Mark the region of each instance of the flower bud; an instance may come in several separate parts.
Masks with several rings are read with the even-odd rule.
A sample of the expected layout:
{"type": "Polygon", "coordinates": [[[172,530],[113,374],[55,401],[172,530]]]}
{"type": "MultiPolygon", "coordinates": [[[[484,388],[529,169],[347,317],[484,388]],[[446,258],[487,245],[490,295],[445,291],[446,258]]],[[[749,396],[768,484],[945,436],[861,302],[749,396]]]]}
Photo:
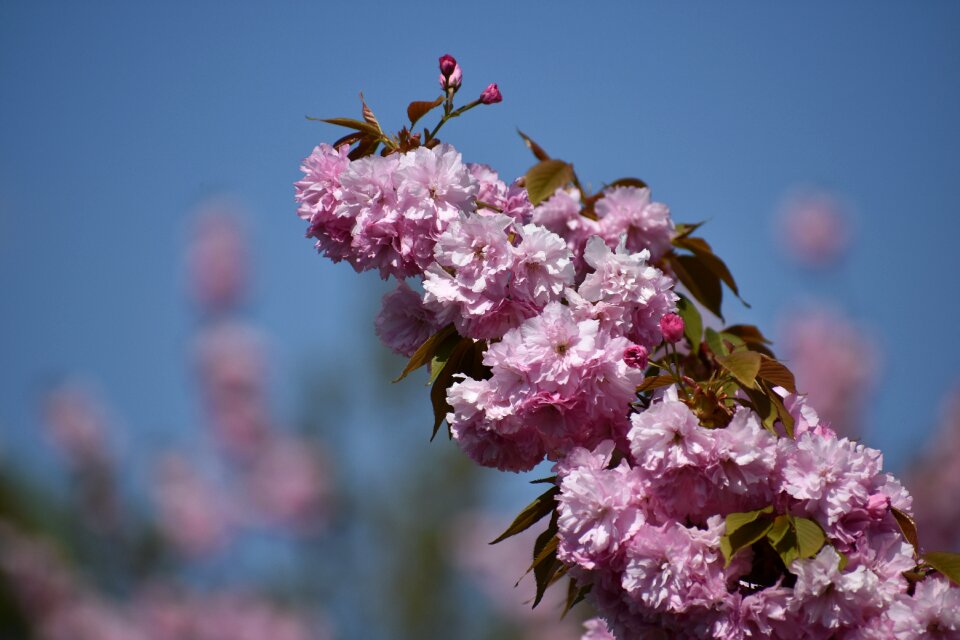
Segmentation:
{"type": "Polygon", "coordinates": [[[492,104],[502,102],[502,96],[497,84],[491,83],[482,92],[479,99],[482,104],[492,104]]]}
{"type": "Polygon", "coordinates": [[[445,92],[452,89],[454,92],[460,88],[462,81],[462,70],[460,66],[454,58],[448,54],[446,54],[440,58],[439,64],[440,70],[439,82],[441,87],[445,92]]]}
{"type": "Polygon", "coordinates": [[[623,356],[623,360],[629,367],[639,369],[646,369],[648,362],[648,351],[643,345],[632,345],[625,350],[623,356]]]}
{"type": "Polygon", "coordinates": [[[439,58],[439,66],[442,76],[450,76],[458,66],[456,59],[452,55],[446,54],[439,58]]]}
{"type": "Polygon", "coordinates": [[[667,342],[674,343],[678,342],[683,338],[684,328],[684,322],[682,318],[676,314],[672,313],[668,313],[661,317],[660,322],[660,326],[663,338],[667,342]]]}

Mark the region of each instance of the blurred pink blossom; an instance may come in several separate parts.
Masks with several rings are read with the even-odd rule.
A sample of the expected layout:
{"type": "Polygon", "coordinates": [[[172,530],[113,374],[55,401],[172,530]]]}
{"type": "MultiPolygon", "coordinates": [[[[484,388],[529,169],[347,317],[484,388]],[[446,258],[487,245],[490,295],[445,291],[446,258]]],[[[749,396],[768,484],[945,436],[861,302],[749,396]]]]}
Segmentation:
{"type": "Polygon", "coordinates": [[[866,401],[875,384],[881,359],[879,347],[868,329],[839,311],[824,307],[810,307],[790,313],[785,319],[781,331],[783,350],[787,363],[795,373],[799,392],[809,396],[811,405],[817,407],[817,412],[841,435],[855,437],[860,434],[862,416],[866,401]]]}
{"type": "Polygon", "coordinates": [[[229,591],[207,594],[183,592],[161,585],[146,589],[136,597],[132,607],[142,628],[150,630],[149,640],[288,640],[319,640],[329,638],[329,632],[322,621],[314,623],[291,611],[280,608],[257,596],[248,593],[229,591]]]}
{"type": "Polygon", "coordinates": [[[794,259],[803,266],[812,267],[828,267],[837,262],[848,249],[851,241],[851,230],[850,217],[846,207],[837,197],[821,191],[807,190],[790,196],[783,206],[780,215],[779,237],[783,246],[794,259]]]}
{"type": "Polygon", "coordinates": [[[914,495],[915,515],[920,533],[920,544],[928,550],[960,552],[960,459],[960,387],[956,387],[950,393],[943,404],[942,415],[939,425],[928,437],[928,444],[912,463],[906,475],[905,483],[914,495]]]}
{"type": "Polygon", "coordinates": [[[203,312],[213,315],[232,310],[241,304],[246,296],[249,285],[249,253],[241,219],[235,212],[236,206],[223,202],[208,205],[200,211],[195,222],[187,254],[188,279],[192,296],[203,312]]]}
{"type": "Polygon", "coordinates": [[[247,483],[248,493],[259,512],[277,524],[301,529],[319,526],[326,522],[332,489],[330,476],[326,461],[318,447],[308,441],[286,436],[275,436],[269,440],[253,462],[248,472],[247,483]]]}
{"type": "Polygon", "coordinates": [[[267,366],[263,336],[252,327],[240,323],[220,322],[201,332],[195,342],[196,361],[203,401],[218,442],[228,453],[243,458],[249,458],[257,454],[259,447],[270,428],[266,392],[267,366]]]}
{"type": "Polygon", "coordinates": [[[53,388],[43,396],[43,410],[47,435],[56,448],[76,467],[107,464],[108,456],[106,442],[110,419],[104,406],[88,386],[76,381],[70,381],[53,388]]]}
{"type": "Polygon", "coordinates": [[[155,499],[157,504],[159,525],[166,538],[185,555],[193,557],[217,550],[225,544],[229,536],[231,527],[235,522],[236,511],[227,498],[223,495],[181,454],[171,453],[159,460],[155,488],[155,499]]]}
{"type": "Polygon", "coordinates": [[[536,589],[532,573],[523,575],[532,560],[530,553],[540,528],[534,527],[493,545],[488,544],[502,532],[510,518],[482,512],[462,514],[454,523],[451,534],[453,563],[472,578],[499,613],[524,628],[523,640],[573,640],[581,637],[581,627],[573,615],[560,619],[566,597],[566,588],[555,587],[547,590],[541,603],[534,609],[532,604],[536,589]]]}

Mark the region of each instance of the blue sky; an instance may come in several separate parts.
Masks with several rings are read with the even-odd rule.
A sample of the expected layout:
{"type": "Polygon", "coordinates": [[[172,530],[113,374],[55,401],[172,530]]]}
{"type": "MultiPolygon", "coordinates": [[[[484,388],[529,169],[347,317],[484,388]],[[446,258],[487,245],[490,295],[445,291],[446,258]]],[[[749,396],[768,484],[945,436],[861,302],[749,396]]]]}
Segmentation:
{"type": "Polygon", "coordinates": [[[317,143],[339,137],[334,128],[305,121],[304,116],[356,115],[360,89],[385,124],[400,127],[406,102],[436,95],[436,57],[449,51],[462,62],[467,96],[497,81],[505,101],[452,123],[445,135],[470,160],[491,163],[507,178],[521,174],[532,161],[514,133],[519,126],[594,184],[629,174],[644,178],[680,221],[710,220],[704,232],[735,273],[752,310],[729,306],[731,318],[773,329],[779,310],[800,295],[824,293],[877,330],[886,351],[884,378],[869,417],[866,442],[884,448],[890,467],[901,465],[936,419],[941,398],[960,378],[960,345],[952,329],[960,310],[956,293],[958,214],[955,186],[960,170],[960,4],[950,2],[664,3],[485,3],[209,2],[3,2],[0,7],[0,423],[6,450],[36,450],[36,392],[50,375],[79,371],[99,381],[126,422],[137,427],[130,438],[147,446],[173,439],[197,417],[182,363],[193,320],[184,299],[181,253],[190,210],[206,196],[228,192],[248,206],[257,268],[257,321],[275,336],[277,404],[292,420],[298,409],[298,379],[305,370],[330,366],[358,373],[374,366],[375,352],[366,347],[379,282],[314,256],[291,202],[299,161],[317,143]],[[842,272],[813,281],[781,260],[770,220],[784,193],[801,182],[837,190],[857,206],[859,226],[854,249],[842,272]]]}

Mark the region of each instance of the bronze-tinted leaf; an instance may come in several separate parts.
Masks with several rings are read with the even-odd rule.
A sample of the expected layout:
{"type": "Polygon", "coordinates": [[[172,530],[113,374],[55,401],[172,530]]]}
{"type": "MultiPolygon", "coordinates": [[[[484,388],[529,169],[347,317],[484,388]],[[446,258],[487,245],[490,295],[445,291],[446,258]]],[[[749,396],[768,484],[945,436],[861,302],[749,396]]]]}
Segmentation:
{"type": "Polygon", "coordinates": [[[444,327],[425,341],[417,350],[410,359],[402,373],[394,382],[400,381],[413,371],[430,363],[442,343],[451,335],[455,333],[454,326],[451,324],[444,327]]]}
{"type": "Polygon", "coordinates": [[[701,260],[704,266],[725,283],[745,306],[750,307],[740,296],[738,287],[726,263],[714,253],[712,247],[704,239],[691,236],[689,234],[675,236],[672,242],[674,246],[690,251],[701,260]]]}
{"type": "Polygon", "coordinates": [[[530,202],[536,205],[552,196],[558,189],[570,183],[573,177],[573,166],[563,161],[548,159],[533,166],[525,175],[525,182],[530,202]]]}
{"type": "Polygon", "coordinates": [[[565,568],[556,557],[558,541],[557,535],[548,531],[540,536],[551,535],[536,558],[532,567],[534,573],[536,585],[536,593],[533,604],[533,609],[540,603],[547,588],[554,582],[557,572],[565,568]]]}
{"type": "Polygon", "coordinates": [[[712,248],[707,241],[701,238],[685,235],[683,236],[678,236],[673,239],[673,245],[679,248],[683,248],[695,253],[713,254],[712,248]]]}
{"type": "Polygon", "coordinates": [[[366,122],[349,118],[331,118],[327,119],[315,118],[307,116],[308,120],[323,122],[364,132],[379,139],[381,135],[380,129],[366,122]]]}
{"type": "Polygon", "coordinates": [[[370,135],[365,134],[357,146],[348,155],[349,160],[356,160],[374,154],[380,142],[378,137],[374,137],[370,135]]]}
{"type": "Polygon", "coordinates": [[[737,324],[724,328],[723,332],[738,336],[745,342],[749,344],[764,344],[768,345],[772,343],[755,325],[737,324]]]}
{"type": "Polygon", "coordinates": [[[548,514],[554,511],[556,507],[556,497],[560,491],[558,487],[552,487],[543,494],[542,494],[526,507],[521,512],[504,532],[489,544],[494,544],[519,533],[527,529],[548,514]]]}
{"type": "Polygon", "coordinates": [[[722,289],[719,277],[704,265],[698,255],[687,255],[671,254],[668,259],[671,267],[680,282],[693,297],[718,318],[723,318],[721,310],[722,304],[722,289]]]}
{"type": "Polygon", "coordinates": [[[451,334],[441,345],[438,349],[438,354],[431,362],[431,375],[433,385],[431,389],[431,401],[434,413],[434,420],[431,441],[435,438],[441,425],[452,408],[446,401],[447,391],[454,382],[454,376],[459,373],[464,373],[473,366],[474,356],[473,352],[483,348],[481,344],[467,338],[461,338],[455,334],[451,334]],[[441,356],[448,348],[449,352],[445,357],[441,356]],[[439,369],[434,376],[434,368],[439,369]],[[449,346],[452,341],[453,347],[449,346]]]}
{"type": "Polygon", "coordinates": [[[914,520],[910,515],[895,507],[891,507],[891,511],[906,540],[914,547],[914,551],[915,557],[919,552],[918,532],[916,524],[914,520]]]}
{"type": "Polygon", "coordinates": [[[382,130],[378,121],[373,112],[366,103],[362,92],[361,91],[360,96],[362,107],[362,114],[365,121],[377,129],[377,131],[382,133],[382,130]]]}
{"type": "Polygon", "coordinates": [[[332,146],[336,149],[340,147],[345,144],[349,146],[357,142],[367,134],[357,131],[348,134],[335,141],[332,146]]]}
{"type": "Polygon", "coordinates": [[[591,589],[592,585],[588,585],[584,587],[580,587],[577,583],[574,578],[570,578],[568,584],[568,590],[564,608],[561,614],[561,619],[564,619],[566,615],[573,607],[584,599],[591,589]]]}
{"type": "Polygon", "coordinates": [[[674,233],[675,231],[674,240],[689,235],[704,224],[706,222],[703,221],[695,223],[680,223],[675,225],[674,233]]]}
{"type": "Polygon", "coordinates": [[[407,108],[407,113],[412,128],[416,123],[416,122],[433,109],[442,104],[445,97],[441,96],[433,101],[415,101],[410,103],[407,108]]]}
{"type": "Polygon", "coordinates": [[[537,159],[541,161],[549,160],[550,156],[546,153],[544,149],[523,132],[518,129],[516,130],[526,145],[537,159]]]}
{"type": "Polygon", "coordinates": [[[761,363],[758,373],[758,377],[774,385],[782,387],[791,393],[797,393],[796,383],[794,376],[790,369],[775,359],[761,354],[761,363]]]}
{"type": "Polygon", "coordinates": [[[660,375],[646,378],[637,386],[636,391],[638,393],[668,386],[675,383],[676,381],[672,376],[666,375],[660,375]]]}
{"type": "Polygon", "coordinates": [[[647,184],[642,180],[635,178],[627,177],[629,178],[622,178],[609,183],[606,187],[607,189],[611,188],[622,187],[649,188],[647,184]]]}

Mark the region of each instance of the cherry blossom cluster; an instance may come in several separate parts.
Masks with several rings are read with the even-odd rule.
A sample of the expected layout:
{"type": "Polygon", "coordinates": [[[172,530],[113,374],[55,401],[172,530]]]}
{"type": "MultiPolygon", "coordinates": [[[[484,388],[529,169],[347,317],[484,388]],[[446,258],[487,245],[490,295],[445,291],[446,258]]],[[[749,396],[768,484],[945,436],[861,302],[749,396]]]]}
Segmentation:
{"type": "Polygon", "coordinates": [[[960,591],[941,578],[932,576],[912,587],[904,575],[916,566],[915,549],[904,539],[892,510],[910,512],[911,498],[895,478],[881,471],[881,453],[836,435],[798,398],[790,407],[796,421],[795,438],[776,437],[763,429],[755,412],[740,408],[725,429],[705,429],[672,387],[648,408],[630,417],[629,454],[613,465],[614,442],[608,441],[593,450],[577,449],[559,464],[559,555],[580,583],[592,585],[590,594],[617,638],[896,638],[951,637],[960,632],[960,591]],[[825,530],[826,543],[813,558],[796,558],[789,567],[778,566],[779,558],[759,556],[767,550],[747,547],[725,563],[721,542],[727,514],[761,509],[768,504],[777,512],[812,519],[825,530]],[[943,635],[922,635],[928,629],[943,631],[943,635]]]}
{"type": "MultiPolygon", "coordinates": [[[[673,223],[667,206],[651,201],[650,190],[639,180],[616,181],[590,197],[567,164],[551,159],[527,138],[541,163],[509,187],[488,167],[464,163],[455,149],[426,135],[423,147],[404,130],[395,138],[378,133],[382,155],[357,154],[362,147],[320,145],[304,162],[295,197],[318,250],[331,259],[399,279],[398,288],[385,296],[375,329],[386,346],[412,358],[408,370],[430,366],[434,403],[454,440],[479,465],[524,472],[546,459],[554,462],[554,485],[536,513],[554,515],[534,551],[534,565],[548,576],[568,574],[604,618],[589,623],[586,638],[890,638],[959,637],[960,591],[917,554],[909,493],[883,469],[881,453],[837,435],[793,389],[792,376],[753,333],[732,330],[701,342],[702,328],[688,333],[675,289],[678,282],[712,311],[712,299],[689,277],[706,268],[737,292],[725,267],[706,242],[673,223]],[[674,258],[674,246],[691,251],[688,261],[674,258]],[[465,352],[479,354],[480,364],[469,365],[465,352]]],[[[452,96],[462,83],[462,69],[447,55],[440,62],[446,120],[453,111],[452,96]]],[[[516,532],[530,526],[531,517],[520,516],[516,532]]],[[[366,122],[379,124],[364,104],[366,122]]]]}
{"type": "MultiPolygon", "coordinates": [[[[592,446],[609,437],[623,441],[628,424],[626,411],[644,374],[626,362],[623,355],[630,349],[650,350],[661,341],[660,319],[676,309],[672,280],[650,263],[651,249],[661,253],[672,225],[664,206],[650,201],[648,188],[616,187],[608,193],[614,205],[598,208],[604,215],[592,223],[595,228],[630,229],[632,233],[584,236],[586,226],[559,223],[557,202],[574,202],[563,189],[537,208],[532,206],[516,183],[508,188],[489,167],[465,164],[451,146],[442,144],[432,149],[420,148],[407,153],[350,160],[329,145],[318,146],[302,166],[306,177],[296,184],[300,217],[310,222],[308,235],[317,239],[317,249],[333,260],[346,260],[359,271],[372,269],[401,279],[396,290],[386,295],[375,325],[384,344],[408,357],[441,327],[451,323],[461,336],[492,342],[482,359],[491,372],[488,379],[463,378],[449,389],[452,435],[475,461],[511,471],[529,470],[545,457],[556,460],[573,446],[592,446]],[[421,296],[401,278],[419,275],[421,296]],[[532,221],[548,218],[560,234],[532,221]],[[649,241],[636,229],[655,228],[649,241]],[[396,174],[386,179],[376,165],[396,174]],[[576,262],[587,267],[578,276],[576,262]]],[[[563,215],[575,223],[580,216],[578,208],[568,208],[563,215]]]]}

